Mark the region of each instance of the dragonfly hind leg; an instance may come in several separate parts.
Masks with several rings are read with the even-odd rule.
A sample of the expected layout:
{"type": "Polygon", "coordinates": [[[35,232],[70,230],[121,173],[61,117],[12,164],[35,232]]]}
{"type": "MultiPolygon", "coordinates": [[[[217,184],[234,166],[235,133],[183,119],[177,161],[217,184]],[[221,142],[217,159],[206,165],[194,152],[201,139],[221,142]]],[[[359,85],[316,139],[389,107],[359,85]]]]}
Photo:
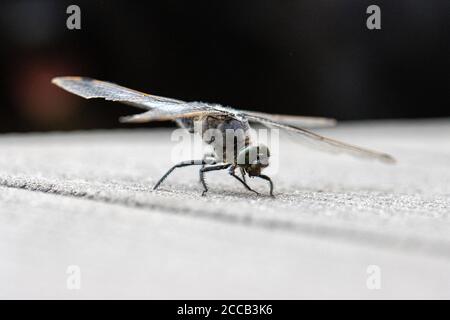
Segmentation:
{"type": "Polygon", "coordinates": [[[204,173],[209,171],[213,171],[226,169],[230,167],[232,165],[230,164],[218,164],[220,165],[215,165],[207,167],[201,167],[199,171],[200,181],[202,184],[204,189],[202,193],[202,196],[204,196],[208,190],[208,188],[205,180],[204,173]]]}
{"type": "Polygon", "coordinates": [[[245,178],[246,174],[245,171],[242,167],[238,168],[240,169],[240,171],[242,178],[243,181],[246,182],[246,176],[245,178]]]}
{"type": "Polygon", "coordinates": [[[152,190],[156,190],[165,179],[177,168],[188,166],[196,165],[200,165],[204,166],[206,164],[213,164],[216,162],[207,159],[204,159],[200,160],[193,160],[183,161],[175,165],[166,172],[160,179],[156,184],[152,190]]]}
{"type": "MultiPolygon", "coordinates": [[[[205,164],[216,164],[217,162],[216,157],[215,159],[215,154],[211,152],[208,152],[204,154],[203,159],[205,162],[202,166],[201,168],[203,168],[207,165],[205,164]]],[[[201,179],[198,181],[202,182],[201,179]]]]}

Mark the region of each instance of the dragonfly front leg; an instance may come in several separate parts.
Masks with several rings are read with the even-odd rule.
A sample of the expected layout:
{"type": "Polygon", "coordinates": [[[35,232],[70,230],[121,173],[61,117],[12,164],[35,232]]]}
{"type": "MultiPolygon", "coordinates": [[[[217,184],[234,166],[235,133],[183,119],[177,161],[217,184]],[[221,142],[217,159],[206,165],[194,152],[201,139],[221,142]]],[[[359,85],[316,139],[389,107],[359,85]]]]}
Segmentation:
{"type": "Polygon", "coordinates": [[[202,184],[204,189],[202,193],[202,196],[204,196],[208,190],[204,175],[205,172],[212,171],[221,170],[229,168],[232,165],[230,164],[218,164],[220,165],[215,165],[207,167],[202,167],[199,171],[200,180],[202,184]]]}
{"type": "Polygon", "coordinates": [[[270,177],[260,174],[262,175],[257,175],[254,177],[258,177],[260,178],[268,181],[270,185],[270,196],[273,197],[274,197],[273,192],[273,183],[270,177]]]}

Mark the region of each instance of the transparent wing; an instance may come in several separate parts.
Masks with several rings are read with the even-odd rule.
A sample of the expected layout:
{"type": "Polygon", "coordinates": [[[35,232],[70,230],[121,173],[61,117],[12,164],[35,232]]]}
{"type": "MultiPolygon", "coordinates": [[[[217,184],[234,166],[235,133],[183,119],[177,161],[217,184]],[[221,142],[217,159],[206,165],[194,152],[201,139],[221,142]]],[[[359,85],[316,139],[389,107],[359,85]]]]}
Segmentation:
{"type": "Polygon", "coordinates": [[[209,104],[196,102],[185,102],[180,100],[152,95],[127,88],[113,83],[82,77],[58,77],[52,79],[52,83],[72,93],[87,99],[98,98],[102,98],[106,100],[120,102],[147,110],[146,112],[121,118],[120,121],[128,123],[175,120],[181,118],[193,118],[198,117],[204,114],[225,114],[225,109],[218,109],[209,104]]]}
{"type": "Polygon", "coordinates": [[[113,83],[82,77],[57,77],[52,79],[52,83],[72,93],[87,99],[96,98],[102,98],[106,100],[115,101],[124,103],[147,110],[155,110],[154,113],[167,118],[171,116],[177,116],[180,114],[184,114],[206,110],[206,107],[196,104],[187,103],[179,100],[152,95],[133,90],[113,83]]]}
{"type": "Polygon", "coordinates": [[[370,150],[325,137],[305,129],[284,124],[273,121],[269,119],[248,114],[243,114],[250,120],[259,123],[268,127],[283,129],[296,134],[296,138],[302,138],[300,142],[308,146],[324,151],[335,153],[345,153],[354,156],[359,157],[376,159],[386,163],[395,163],[395,159],[388,154],[370,150]]]}
{"type": "MultiPolygon", "coordinates": [[[[308,128],[320,128],[331,127],[335,126],[337,121],[335,119],[320,117],[314,117],[300,116],[290,115],[272,114],[260,112],[242,110],[240,111],[248,115],[258,117],[262,117],[278,123],[290,125],[299,127],[308,128]]],[[[251,121],[253,119],[248,119],[251,121]]]]}
{"type": "Polygon", "coordinates": [[[129,116],[125,116],[120,118],[120,122],[125,123],[142,123],[156,121],[169,121],[178,119],[183,118],[196,118],[201,116],[205,114],[205,113],[214,115],[215,111],[205,110],[199,111],[185,112],[171,113],[169,114],[165,112],[161,112],[157,110],[149,110],[149,111],[142,113],[129,116]]]}

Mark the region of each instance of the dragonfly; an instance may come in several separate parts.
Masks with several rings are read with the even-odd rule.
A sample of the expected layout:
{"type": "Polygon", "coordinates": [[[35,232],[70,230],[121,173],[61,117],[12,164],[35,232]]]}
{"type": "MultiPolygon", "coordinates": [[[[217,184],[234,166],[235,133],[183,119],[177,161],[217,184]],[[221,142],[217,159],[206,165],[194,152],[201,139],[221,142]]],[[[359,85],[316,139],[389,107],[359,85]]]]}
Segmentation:
{"type": "Polygon", "coordinates": [[[270,187],[269,194],[273,196],[274,183],[270,177],[261,172],[269,166],[270,150],[266,145],[253,141],[250,134],[251,124],[257,124],[272,129],[281,129],[294,134],[297,141],[306,145],[316,147],[323,151],[348,154],[355,157],[375,159],[385,163],[394,163],[395,159],[389,154],[371,150],[322,136],[308,129],[311,128],[333,126],[337,122],[333,119],[327,118],[275,114],[237,109],[216,104],[201,102],[190,102],[148,94],[121,86],[114,83],[83,77],[57,77],[52,79],[52,83],[69,92],[87,99],[102,98],[106,100],[120,102],[145,110],[144,112],[119,118],[122,123],[140,123],[156,121],[174,121],[182,128],[193,134],[200,134],[204,143],[212,146],[214,151],[205,154],[202,159],[186,160],[174,165],[158,180],[153,189],[156,190],[161,184],[175,169],[190,166],[200,166],[199,173],[199,178],[203,188],[202,196],[208,192],[208,187],[205,180],[205,173],[220,170],[228,170],[229,175],[239,181],[248,190],[260,194],[248,185],[246,177],[263,179],[267,181],[270,187]],[[233,142],[224,147],[222,139],[215,139],[215,136],[206,134],[211,129],[225,137],[227,132],[241,132],[233,137],[233,142]]]}

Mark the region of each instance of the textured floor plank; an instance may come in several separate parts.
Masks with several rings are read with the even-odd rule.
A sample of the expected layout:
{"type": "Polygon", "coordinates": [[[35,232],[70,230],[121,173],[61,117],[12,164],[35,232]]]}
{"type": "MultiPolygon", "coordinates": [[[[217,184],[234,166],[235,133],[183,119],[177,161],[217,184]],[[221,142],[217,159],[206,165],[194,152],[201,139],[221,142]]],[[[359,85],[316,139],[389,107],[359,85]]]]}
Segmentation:
{"type": "MultiPolygon", "coordinates": [[[[172,146],[169,130],[136,130],[10,135],[0,137],[0,297],[65,298],[120,297],[154,298],[244,298],[444,297],[450,297],[450,169],[449,120],[412,122],[356,123],[321,131],[336,138],[392,153],[400,162],[392,166],[311,151],[283,138],[279,151],[278,171],[274,174],[276,199],[253,196],[223,173],[207,175],[211,192],[203,198],[195,169],[181,169],[168,179],[160,191],[151,191],[153,184],[170,165],[172,146]],[[66,290],[66,268],[74,263],[82,269],[82,290],[66,290]],[[367,290],[367,265],[379,265],[382,271],[382,290],[367,290]]],[[[260,192],[268,192],[265,183],[251,181],[260,192]]]]}

